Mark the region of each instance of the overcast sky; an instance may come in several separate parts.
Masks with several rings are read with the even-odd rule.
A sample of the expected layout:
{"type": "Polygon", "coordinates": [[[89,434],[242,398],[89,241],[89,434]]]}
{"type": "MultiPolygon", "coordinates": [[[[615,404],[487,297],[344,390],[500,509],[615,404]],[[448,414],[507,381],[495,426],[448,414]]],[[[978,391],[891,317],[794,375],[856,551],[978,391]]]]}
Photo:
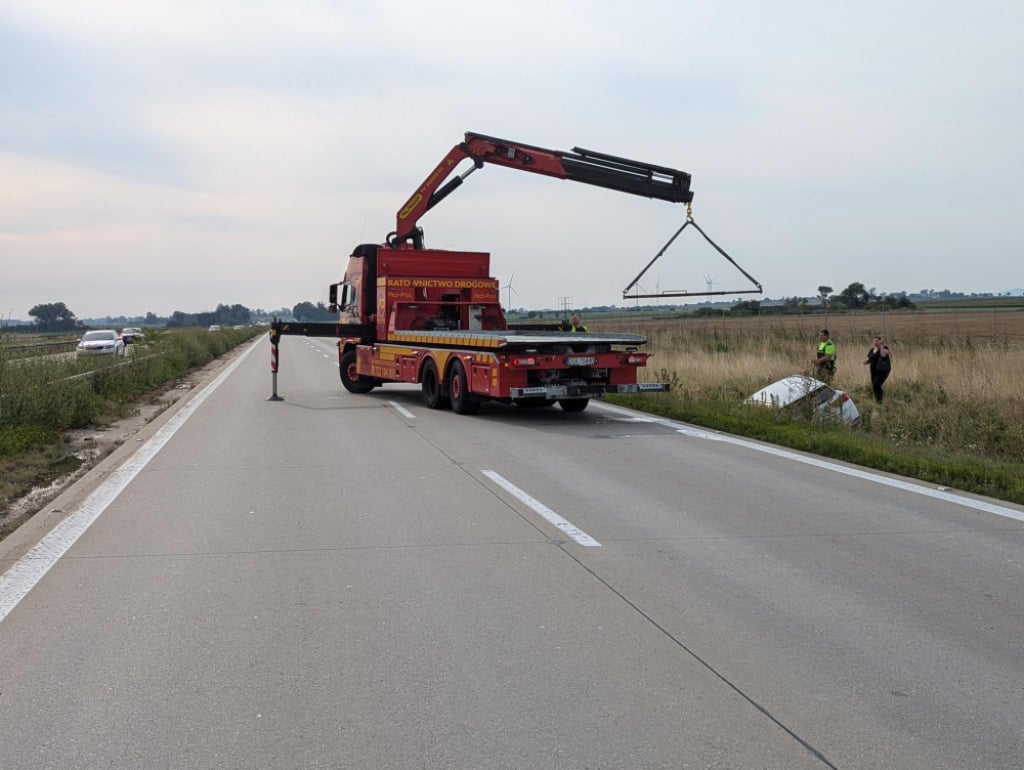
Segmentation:
{"type": "MultiPolygon", "coordinates": [[[[325,298],[355,244],[384,241],[399,207],[467,130],[563,151],[578,146],[687,171],[693,175],[695,221],[774,297],[815,294],[822,283],[840,290],[856,280],[884,292],[927,288],[996,293],[1023,287],[1024,2],[691,2],[687,0],[458,2],[267,0],[0,0],[0,315],[19,319],[38,303],[63,301],[79,317],[213,310],[219,302],[271,309],[325,298]]],[[[487,165],[421,221],[428,246],[492,252],[492,270],[517,308],[625,304],[621,293],[686,219],[682,206],[487,165]]],[[[640,281],[646,291],[752,289],[752,285],[689,228],[640,281]]]]}

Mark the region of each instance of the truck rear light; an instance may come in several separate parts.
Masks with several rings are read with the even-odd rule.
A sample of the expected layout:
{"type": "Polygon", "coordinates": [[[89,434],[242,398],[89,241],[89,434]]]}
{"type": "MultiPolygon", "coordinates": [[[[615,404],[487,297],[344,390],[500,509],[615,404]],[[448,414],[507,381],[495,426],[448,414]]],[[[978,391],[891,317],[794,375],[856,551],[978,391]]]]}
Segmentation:
{"type": "Polygon", "coordinates": [[[511,356],[511,366],[536,366],[537,361],[535,356],[511,356]]]}
{"type": "Polygon", "coordinates": [[[643,364],[647,361],[647,354],[630,354],[624,357],[624,362],[628,364],[643,364]]]}

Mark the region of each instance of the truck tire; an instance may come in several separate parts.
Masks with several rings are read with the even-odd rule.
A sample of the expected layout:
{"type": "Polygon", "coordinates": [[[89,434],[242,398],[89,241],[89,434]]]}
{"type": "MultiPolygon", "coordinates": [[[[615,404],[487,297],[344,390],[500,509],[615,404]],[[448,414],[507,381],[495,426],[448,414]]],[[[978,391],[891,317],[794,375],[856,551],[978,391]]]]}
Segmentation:
{"type": "Polygon", "coordinates": [[[579,399],[563,399],[558,402],[562,410],[567,413],[580,412],[584,411],[588,406],[590,399],[588,398],[583,398],[579,399]]]}
{"type": "Polygon", "coordinates": [[[341,382],[345,389],[350,392],[360,394],[369,392],[375,387],[375,383],[368,378],[359,375],[357,371],[357,358],[355,349],[350,349],[343,354],[339,363],[339,370],[341,382]]]}
{"type": "Polygon", "coordinates": [[[479,409],[480,403],[479,398],[471,393],[466,371],[462,362],[457,359],[452,362],[449,374],[449,390],[452,408],[457,414],[469,414],[476,413],[479,409]]]}
{"type": "Polygon", "coordinates": [[[430,409],[446,409],[450,404],[449,398],[444,392],[438,374],[435,362],[428,358],[423,367],[421,375],[422,399],[424,404],[430,409]]]}

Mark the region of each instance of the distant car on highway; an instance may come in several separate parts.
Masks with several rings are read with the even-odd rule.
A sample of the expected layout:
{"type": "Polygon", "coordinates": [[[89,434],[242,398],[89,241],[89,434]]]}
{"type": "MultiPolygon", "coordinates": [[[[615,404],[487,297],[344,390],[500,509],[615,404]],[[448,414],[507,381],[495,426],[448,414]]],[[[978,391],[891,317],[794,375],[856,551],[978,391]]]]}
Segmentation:
{"type": "Polygon", "coordinates": [[[145,335],[141,328],[135,327],[124,327],[121,332],[121,338],[124,340],[125,344],[130,344],[134,342],[138,339],[142,339],[145,335]]]}
{"type": "Polygon", "coordinates": [[[217,332],[221,331],[221,325],[215,324],[209,326],[209,332],[217,332]]]}
{"type": "Polygon", "coordinates": [[[125,342],[115,330],[96,330],[85,333],[75,349],[76,357],[98,355],[125,355],[125,342]]]}

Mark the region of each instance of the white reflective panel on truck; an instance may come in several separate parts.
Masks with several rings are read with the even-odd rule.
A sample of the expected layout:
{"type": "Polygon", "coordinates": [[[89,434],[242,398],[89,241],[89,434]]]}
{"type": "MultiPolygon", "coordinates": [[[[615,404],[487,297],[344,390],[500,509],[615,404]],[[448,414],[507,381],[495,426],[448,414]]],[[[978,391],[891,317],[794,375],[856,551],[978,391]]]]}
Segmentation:
{"type": "Polygon", "coordinates": [[[515,393],[515,395],[525,396],[540,395],[546,395],[549,390],[545,387],[529,387],[523,388],[511,389],[511,392],[515,393]]]}

